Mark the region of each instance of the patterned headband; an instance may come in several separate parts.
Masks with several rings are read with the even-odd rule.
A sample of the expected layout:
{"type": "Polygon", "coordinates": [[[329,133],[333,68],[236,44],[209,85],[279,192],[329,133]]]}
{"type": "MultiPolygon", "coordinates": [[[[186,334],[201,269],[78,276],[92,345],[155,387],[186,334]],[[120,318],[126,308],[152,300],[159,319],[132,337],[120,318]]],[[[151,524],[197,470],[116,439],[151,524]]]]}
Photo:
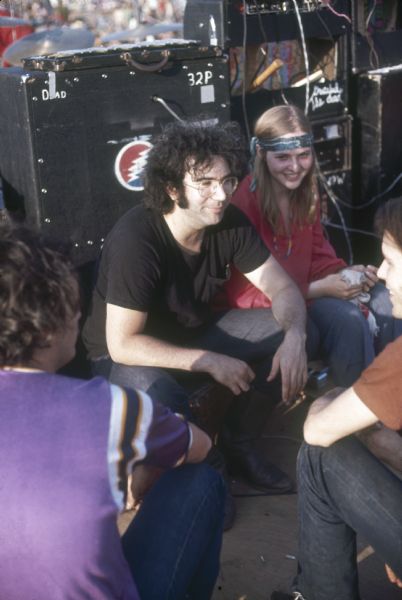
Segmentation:
{"type": "MultiPolygon", "coordinates": [[[[251,162],[251,167],[254,163],[257,149],[257,145],[266,151],[281,152],[289,150],[307,147],[312,147],[314,137],[310,134],[304,134],[300,136],[295,136],[287,138],[283,137],[269,138],[262,138],[252,137],[250,142],[251,162]]],[[[250,186],[250,190],[255,192],[257,184],[255,175],[254,174],[250,186]]]]}
{"type": "Polygon", "coordinates": [[[302,134],[304,135],[285,138],[286,137],[266,138],[259,138],[253,137],[251,141],[251,151],[252,155],[255,155],[256,147],[257,143],[263,150],[267,151],[278,152],[307,147],[311,147],[313,143],[313,136],[310,134],[302,134]]]}

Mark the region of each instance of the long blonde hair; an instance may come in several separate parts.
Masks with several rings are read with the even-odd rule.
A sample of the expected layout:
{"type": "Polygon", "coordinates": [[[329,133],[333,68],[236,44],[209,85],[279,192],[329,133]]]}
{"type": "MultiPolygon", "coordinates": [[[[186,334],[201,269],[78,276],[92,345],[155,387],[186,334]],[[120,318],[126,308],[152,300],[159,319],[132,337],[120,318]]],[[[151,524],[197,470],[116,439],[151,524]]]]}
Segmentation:
{"type": "MultiPolygon", "coordinates": [[[[279,105],[265,111],[257,120],[254,133],[257,138],[271,139],[299,131],[309,134],[313,133],[308,119],[298,107],[291,105],[279,105]]],[[[280,213],[274,197],[272,178],[268,170],[266,162],[266,152],[257,151],[255,156],[253,169],[262,213],[276,232],[280,225],[280,213]]],[[[315,158],[313,153],[313,163],[311,169],[304,178],[299,187],[291,193],[291,220],[299,226],[307,222],[311,223],[314,217],[316,198],[315,158]]]]}

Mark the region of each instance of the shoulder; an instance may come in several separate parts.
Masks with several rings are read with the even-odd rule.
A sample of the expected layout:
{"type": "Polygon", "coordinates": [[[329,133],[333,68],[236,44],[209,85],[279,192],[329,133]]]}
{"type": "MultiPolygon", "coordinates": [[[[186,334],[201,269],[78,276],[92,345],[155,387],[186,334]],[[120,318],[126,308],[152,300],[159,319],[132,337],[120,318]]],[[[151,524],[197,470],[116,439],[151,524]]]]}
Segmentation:
{"type": "Polygon", "coordinates": [[[247,175],[241,182],[233,195],[231,202],[243,210],[247,210],[251,206],[257,203],[257,191],[251,189],[252,185],[253,179],[251,175],[247,175]]]}
{"type": "Polygon", "coordinates": [[[137,254],[143,249],[148,247],[156,248],[160,243],[162,227],[162,219],[160,215],[142,205],[138,205],[130,210],[121,217],[107,236],[102,253],[110,256],[129,255],[137,254]]]}
{"type": "Polygon", "coordinates": [[[128,211],[119,219],[112,229],[107,239],[118,239],[123,235],[128,235],[132,237],[133,232],[140,235],[152,230],[158,226],[158,215],[141,204],[139,204],[128,211]]]}
{"type": "Polygon", "coordinates": [[[231,202],[241,210],[251,221],[258,229],[258,225],[263,218],[261,207],[261,203],[259,197],[259,193],[257,189],[253,190],[251,189],[253,180],[252,176],[248,175],[241,183],[232,198],[231,202]]]}
{"type": "Polygon", "coordinates": [[[215,238],[218,242],[224,240],[228,243],[236,243],[241,240],[246,239],[250,241],[258,237],[258,235],[254,225],[245,213],[237,207],[231,204],[229,204],[226,209],[223,218],[220,223],[209,228],[209,237],[215,238]]]}
{"type": "Polygon", "coordinates": [[[118,385],[113,384],[103,377],[98,376],[87,380],[56,374],[48,374],[49,378],[53,379],[58,387],[68,390],[68,394],[78,398],[85,398],[85,402],[94,402],[98,405],[102,400],[115,406],[119,406],[121,411],[128,417],[127,411],[131,412],[131,418],[137,418],[140,412],[143,418],[151,418],[153,411],[153,404],[151,398],[144,392],[129,388],[124,388],[118,385]]]}
{"type": "Polygon", "coordinates": [[[392,429],[400,429],[402,426],[402,372],[400,368],[400,358],[402,354],[402,337],[399,337],[393,342],[387,345],[385,349],[378,355],[370,366],[365,369],[359,379],[353,386],[355,392],[362,402],[368,406],[379,419],[392,429]]]}
{"type": "Polygon", "coordinates": [[[105,378],[98,376],[88,380],[57,374],[51,374],[47,374],[48,380],[54,386],[66,389],[73,394],[78,394],[90,398],[94,397],[95,398],[104,395],[110,399],[110,383],[105,378]]]}
{"type": "Polygon", "coordinates": [[[247,215],[239,208],[233,204],[229,204],[225,211],[224,217],[221,222],[221,228],[230,229],[240,229],[240,228],[252,226],[251,222],[247,215]]]}
{"type": "Polygon", "coordinates": [[[31,394],[42,395],[48,399],[52,398],[62,403],[65,402],[71,406],[76,405],[83,405],[87,406],[92,403],[98,406],[103,402],[110,403],[111,395],[111,390],[109,382],[102,377],[97,377],[87,380],[57,373],[44,372],[31,377],[29,381],[29,391],[31,394]]]}

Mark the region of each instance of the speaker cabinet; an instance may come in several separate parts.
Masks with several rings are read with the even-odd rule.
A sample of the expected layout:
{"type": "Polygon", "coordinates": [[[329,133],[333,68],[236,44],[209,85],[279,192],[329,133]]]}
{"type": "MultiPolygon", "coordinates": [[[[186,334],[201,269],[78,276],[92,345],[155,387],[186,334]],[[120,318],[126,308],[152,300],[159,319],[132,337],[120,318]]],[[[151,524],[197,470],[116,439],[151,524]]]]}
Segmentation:
{"type": "Polygon", "coordinates": [[[335,117],[312,121],[312,126],[314,137],[314,147],[319,167],[319,188],[320,192],[322,220],[328,236],[338,255],[348,262],[353,258],[353,237],[349,230],[352,226],[353,207],[351,154],[352,146],[352,118],[349,114],[339,117],[335,117]]]}
{"type": "Polygon", "coordinates": [[[367,2],[360,0],[352,0],[352,13],[353,33],[351,37],[352,71],[356,73],[386,67],[400,65],[402,52],[402,6],[400,0],[383,0],[376,2],[367,2]]]}
{"type": "Polygon", "coordinates": [[[185,39],[198,40],[205,45],[217,45],[223,48],[230,45],[228,25],[227,4],[226,0],[187,0],[183,20],[183,34],[185,39]]]}
{"type": "MultiPolygon", "coordinates": [[[[357,128],[358,137],[356,141],[356,156],[360,156],[359,169],[359,180],[358,191],[359,203],[363,203],[386,190],[396,179],[402,171],[402,69],[383,73],[370,73],[358,75],[358,85],[357,128]]],[[[397,182],[391,191],[385,196],[372,204],[365,212],[371,214],[381,201],[392,196],[400,195],[402,191],[401,183],[397,182]]]]}
{"type": "Polygon", "coordinates": [[[176,40],[172,43],[135,45],[131,47],[92,49],[27,60],[24,68],[0,69],[0,171],[3,182],[4,201],[8,210],[50,236],[72,245],[75,262],[81,264],[96,258],[104,238],[119,216],[141,200],[143,187],[141,175],[152,140],[164,125],[175,118],[200,117],[211,123],[224,122],[230,119],[228,63],[219,48],[200,47],[198,43],[176,40]]]}

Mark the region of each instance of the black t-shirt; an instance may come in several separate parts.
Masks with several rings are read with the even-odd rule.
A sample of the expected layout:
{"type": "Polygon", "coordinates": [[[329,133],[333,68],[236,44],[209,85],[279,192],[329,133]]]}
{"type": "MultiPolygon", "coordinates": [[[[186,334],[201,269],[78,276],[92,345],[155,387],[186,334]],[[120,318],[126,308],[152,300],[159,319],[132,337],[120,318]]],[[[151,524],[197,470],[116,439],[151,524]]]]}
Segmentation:
{"type": "Polygon", "coordinates": [[[91,311],[84,327],[83,338],[91,359],[107,354],[105,334],[106,303],[148,313],[144,333],[175,343],[186,343],[214,318],[210,305],[212,300],[229,276],[232,262],[242,273],[250,272],[262,265],[270,254],[246,216],[236,207],[228,205],[221,223],[206,228],[200,254],[192,255],[182,250],[176,242],[162,216],[140,205],[132,209],[121,218],[106,239],[101,256],[96,286],[94,291],[91,311]]]}

